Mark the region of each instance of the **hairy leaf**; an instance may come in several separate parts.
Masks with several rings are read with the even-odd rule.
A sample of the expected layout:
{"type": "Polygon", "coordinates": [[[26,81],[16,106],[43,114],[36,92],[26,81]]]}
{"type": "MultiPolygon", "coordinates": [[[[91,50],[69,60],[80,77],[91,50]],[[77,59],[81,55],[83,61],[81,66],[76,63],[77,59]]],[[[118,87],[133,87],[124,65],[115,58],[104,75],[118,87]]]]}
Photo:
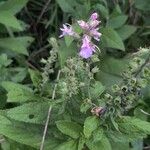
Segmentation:
{"type": "Polygon", "coordinates": [[[115,49],[119,49],[123,51],[125,51],[125,49],[124,44],[122,40],[116,31],[111,28],[107,28],[109,27],[101,29],[102,37],[102,42],[104,47],[115,48],[115,49]]]}
{"type": "Polygon", "coordinates": [[[111,27],[115,29],[120,27],[125,24],[126,21],[128,17],[125,15],[119,15],[121,16],[117,16],[112,18],[108,21],[108,27],[111,27]]]}
{"type": "Polygon", "coordinates": [[[1,5],[0,6],[0,10],[2,11],[6,11],[10,13],[11,14],[15,14],[21,10],[26,4],[28,1],[29,0],[9,0],[5,2],[1,5]]]}
{"type": "Polygon", "coordinates": [[[84,123],[84,130],[83,131],[86,138],[89,138],[91,136],[92,132],[98,128],[99,124],[99,119],[98,118],[94,116],[89,116],[91,117],[87,117],[84,123]]]}
{"type": "Polygon", "coordinates": [[[82,130],[82,127],[78,124],[74,122],[68,121],[57,121],[56,123],[57,127],[62,133],[67,135],[71,137],[76,139],[77,138],[79,137],[82,130]]]}
{"type": "Polygon", "coordinates": [[[0,47],[4,48],[5,49],[11,50],[17,53],[21,54],[28,55],[27,46],[28,48],[29,44],[33,41],[33,38],[31,37],[25,36],[25,37],[9,38],[0,38],[0,47]],[[10,44],[5,44],[8,43],[10,44]]]}
{"type": "Polygon", "coordinates": [[[120,28],[118,29],[117,30],[118,33],[122,39],[123,40],[127,39],[129,37],[135,32],[137,28],[135,26],[129,25],[125,25],[120,28]]]}
{"type": "Polygon", "coordinates": [[[86,144],[90,150],[111,150],[111,145],[108,139],[104,134],[101,140],[97,142],[93,142],[92,140],[88,140],[86,143],[86,144]]]}

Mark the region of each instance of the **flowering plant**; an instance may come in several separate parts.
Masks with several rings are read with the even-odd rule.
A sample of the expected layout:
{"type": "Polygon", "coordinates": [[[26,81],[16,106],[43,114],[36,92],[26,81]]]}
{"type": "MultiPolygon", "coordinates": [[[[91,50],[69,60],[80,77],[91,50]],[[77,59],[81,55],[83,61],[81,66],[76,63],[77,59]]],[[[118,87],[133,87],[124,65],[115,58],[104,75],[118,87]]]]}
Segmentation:
{"type": "MultiPolygon", "coordinates": [[[[15,107],[0,111],[0,120],[2,123],[0,127],[0,134],[7,140],[8,137],[11,142],[17,141],[26,145],[30,145],[33,149],[48,150],[118,150],[124,146],[126,150],[130,149],[139,139],[141,144],[143,138],[150,134],[150,124],[147,120],[146,116],[148,116],[147,108],[141,108],[141,106],[145,106],[143,100],[143,93],[150,81],[150,49],[146,48],[141,48],[138,52],[126,57],[122,60],[106,56],[103,48],[101,51],[101,55],[99,55],[99,44],[104,41],[100,41],[101,35],[99,31],[99,25],[100,23],[98,13],[95,12],[90,16],[88,21],[79,20],[74,24],[64,24],[61,29],[62,33],[59,37],[64,37],[66,39],[59,39],[58,41],[54,38],[50,38],[48,41],[51,46],[51,50],[48,58],[43,58],[41,61],[42,71],[29,69],[30,79],[33,84],[24,85],[8,81],[3,81],[1,85],[7,94],[7,101],[12,104],[16,104],[15,107]],[[138,113],[142,114],[146,119],[140,118],[138,113]]],[[[11,60],[7,60],[9,63],[3,65],[9,66],[11,60]]],[[[6,59],[4,55],[1,59],[6,59]]],[[[5,148],[5,143],[1,145],[5,148]]]]}
{"type": "Polygon", "coordinates": [[[88,21],[89,22],[86,22],[82,20],[77,21],[78,24],[83,31],[81,32],[83,33],[82,37],[77,33],[76,33],[71,25],[67,24],[65,25],[64,23],[63,27],[65,28],[60,28],[61,32],[62,30],[62,35],[61,33],[60,37],[67,36],[71,36],[75,38],[81,39],[82,41],[82,43],[79,54],[81,57],[86,59],[92,56],[93,52],[95,52],[97,47],[98,51],[99,49],[94,43],[93,45],[92,38],[93,38],[98,41],[100,40],[101,33],[99,31],[98,33],[99,27],[97,26],[101,23],[100,22],[98,19],[98,15],[97,13],[93,13],[90,17],[88,21]]]}

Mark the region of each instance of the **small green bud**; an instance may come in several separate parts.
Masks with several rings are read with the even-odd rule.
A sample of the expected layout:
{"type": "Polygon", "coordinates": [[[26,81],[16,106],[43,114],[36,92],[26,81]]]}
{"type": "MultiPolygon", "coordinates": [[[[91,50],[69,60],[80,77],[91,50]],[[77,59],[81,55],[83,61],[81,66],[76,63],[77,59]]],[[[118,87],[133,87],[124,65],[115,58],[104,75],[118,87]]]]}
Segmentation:
{"type": "Polygon", "coordinates": [[[114,100],[115,103],[119,103],[120,105],[121,101],[121,97],[117,96],[114,100]]]}
{"type": "Polygon", "coordinates": [[[94,54],[91,58],[92,62],[95,63],[100,61],[100,60],[96,54],[94,54]]]}
{"type": "Polygon", "coordinates": [[[104,96],[105,98],[110,100],[114,98],[108,93],[107,92],[104,96]]]}
{"type": "Polygon", "coordinates": [[[91,70],[93,74],[94,73],[95,73],[99,72],[99,68],[97,66],[95,67],[91,70]]]}
{"type": "Polygon", "coordinates": [[[129,80],[129,84],[133,86],[135,85],[137,81],[136,82],[136,78],[133,78],[129,80]]]}
{"type": "Polygon", "coordinates": [[[147,84],[147,80],[145,79],[139,79],[138,81],[138,85],[143,88],[145,88],[147,84]]]}
{"type": "Polygon", "coordinates": [[[143,70],[143,76],[147,78],[147,77],[150,78],[150,69],[147,67],[146,66],[143,70]]]}
{"type": "Polygon", "coordinates": [[[128,87],[126,86],[122,86],[121,88],[122,92],[126,92],[125,93],[128,91],[128,87]]]}
{"type": "Polygon", "coordinates": [[[135,95],[134,94],[130,94],[126,96],[126,100],[130,102],[135,100],[135,95]]]}
{"type": "Polygon", "coordinates": [[[141,65],[143,62],[143,60],[138,57],[136,57],[132,60],[136,63],[138,64],[136,65],[141,65]]]}
{"type": "Polygon", "coordinates": [[[113,85],[111,89],[112,89],[113,92],[118,92],[120,89],[118,85],[116,84],[114,85],[113,85]]]}
{"type": "Polygon", "coordinates": [[[40,62],[44,64],[48,63],[47,62],[47,59],[46,61],[43,57],[40,62]]]}

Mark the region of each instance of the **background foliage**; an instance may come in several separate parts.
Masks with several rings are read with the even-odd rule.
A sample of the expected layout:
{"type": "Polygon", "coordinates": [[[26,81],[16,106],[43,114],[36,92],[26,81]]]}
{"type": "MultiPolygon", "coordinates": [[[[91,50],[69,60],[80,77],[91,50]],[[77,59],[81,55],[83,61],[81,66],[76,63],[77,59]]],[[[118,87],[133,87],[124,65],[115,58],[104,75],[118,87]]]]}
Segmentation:
{"type": "MultiPolygon", "coordinates": [[[[51,100],[56,77],[59,69],[64,67],[68,67],[71,64],[68,59],[68,66],[66,62],[67,58],[71,56],[75,56],[77,47],[74,42],[70,42],[67,38],[65,40],[57,39],[60,33],[59,29],[63,23],[69,22],[70,24],[74,23],[76,19],[87,19],[91,13],[97,11],[100,17],[101,23],[100,30],[102,34],[101,41],[97,43],[101,50],[99,57],[100,61],[92,63],[99,68],[99,72],[94,74],[94,78],[96,82],[90,90],[93,95],[92,99],[97,99],[106,92],[111,93],[110,87],[123,81],[122,73],[128,68],[128,64],[135,56],[145,61],[150,52],[147,47],[149,47],[150,27],[150,4],[149,0],[64,0],[0,0],[0,141],[1,145],[0,149],[5,150],[30,150],[39,149],[43,133],[44,125],[46,120],[49,104],[53,106],[50,125],[48,129],[44,147],[49,150],[54,149],[58,150],[69,149],[80,150],[84,149],[97,150],[100,146],[102,150],[117,150],[121,149],[130,150],[140,150],[149,147],[149,138],[145,135],[150,133],[150,125],[145,120],[149,121],[150,103],[150,90],[149,83],[142,91],[142,99],[126,114],[129,116],[117,121],[111,118],[111,122],[114,130],[109,130],[104,133],[105,128],[99,129],[99,122],[95,116],[90,115],[90,112],[85,113],[90,107],[88,103],[84,103],[86,98],[86,92],[82,91],[85,94],[74,95],[69,104],[66,99],[65,83],[70,83],[70,80],[65,80],[69,77],[72,79],[77,78],[69,75],[67,71],[64,74],[64,78],[60,79],[62,85],[58,85],[59,92],[57,94],[56,103],[51,100]],[[131,135],[134,129],[136,135],[131,135]],[[81,100],[82,99],[81,109],[79,106],[81,100]],[[91,137],[94,137],[94,145],[91,137]],[[56,39],[51,39],[51,37],[56,37],[56,39]],[[70,106],[75,106],[70,110],[70,106]],[[58,52],[58,61],[56,56],[58,52]],[[135,115],[135,119],[131,118],[135,115]],[[86,142],[86,147],[83,146],[86,142]],[[121,131],[119,134],[117,130],[121,131]],[[125,133],[123,136],[121,132],[125,133]],[[80,100],[76,102],[76,99],[80,100]]],[[[69,92],[76,92],[76,85],[69,92]]],[[[80,71],[83,71],[83,78],[85,69],[81,65],[80,71]]],[[[69,88],[73,87],[73,83],[69,88]]]]}

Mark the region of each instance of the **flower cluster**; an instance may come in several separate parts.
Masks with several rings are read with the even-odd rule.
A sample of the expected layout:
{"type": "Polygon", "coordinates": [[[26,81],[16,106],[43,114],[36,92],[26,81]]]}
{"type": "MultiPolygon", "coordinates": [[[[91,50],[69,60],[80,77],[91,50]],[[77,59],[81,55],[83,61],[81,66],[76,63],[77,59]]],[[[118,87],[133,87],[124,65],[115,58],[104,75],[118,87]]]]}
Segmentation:
{"type": "MultiPolygon", "coordinates": [[[[97,51],[96,50],[96,47],[98,50],[98,47],[92,42],[92,38],[98,41],[100,40],[101,34],[101,33],[97,31],[99,30],[98,26],[100,23],[100,21],[98,19],[98,15],[97,13],[93,13],[90,17],[88,21],[86,22],[82,20],[78,20],[77,22],[80,27],[83,31],[82,39],[82,43],[79,54],[81,57],[86,59],[92,56],[93,52],[97,51]]],[[[67,24],[65,24],[62,26],[64,27],[59,29],[63,32],[62,33],[59,37],[62,37],[67,35],[69,36],[76,37],[80,37],[74,30],[71,25],[67,24]]]]}

